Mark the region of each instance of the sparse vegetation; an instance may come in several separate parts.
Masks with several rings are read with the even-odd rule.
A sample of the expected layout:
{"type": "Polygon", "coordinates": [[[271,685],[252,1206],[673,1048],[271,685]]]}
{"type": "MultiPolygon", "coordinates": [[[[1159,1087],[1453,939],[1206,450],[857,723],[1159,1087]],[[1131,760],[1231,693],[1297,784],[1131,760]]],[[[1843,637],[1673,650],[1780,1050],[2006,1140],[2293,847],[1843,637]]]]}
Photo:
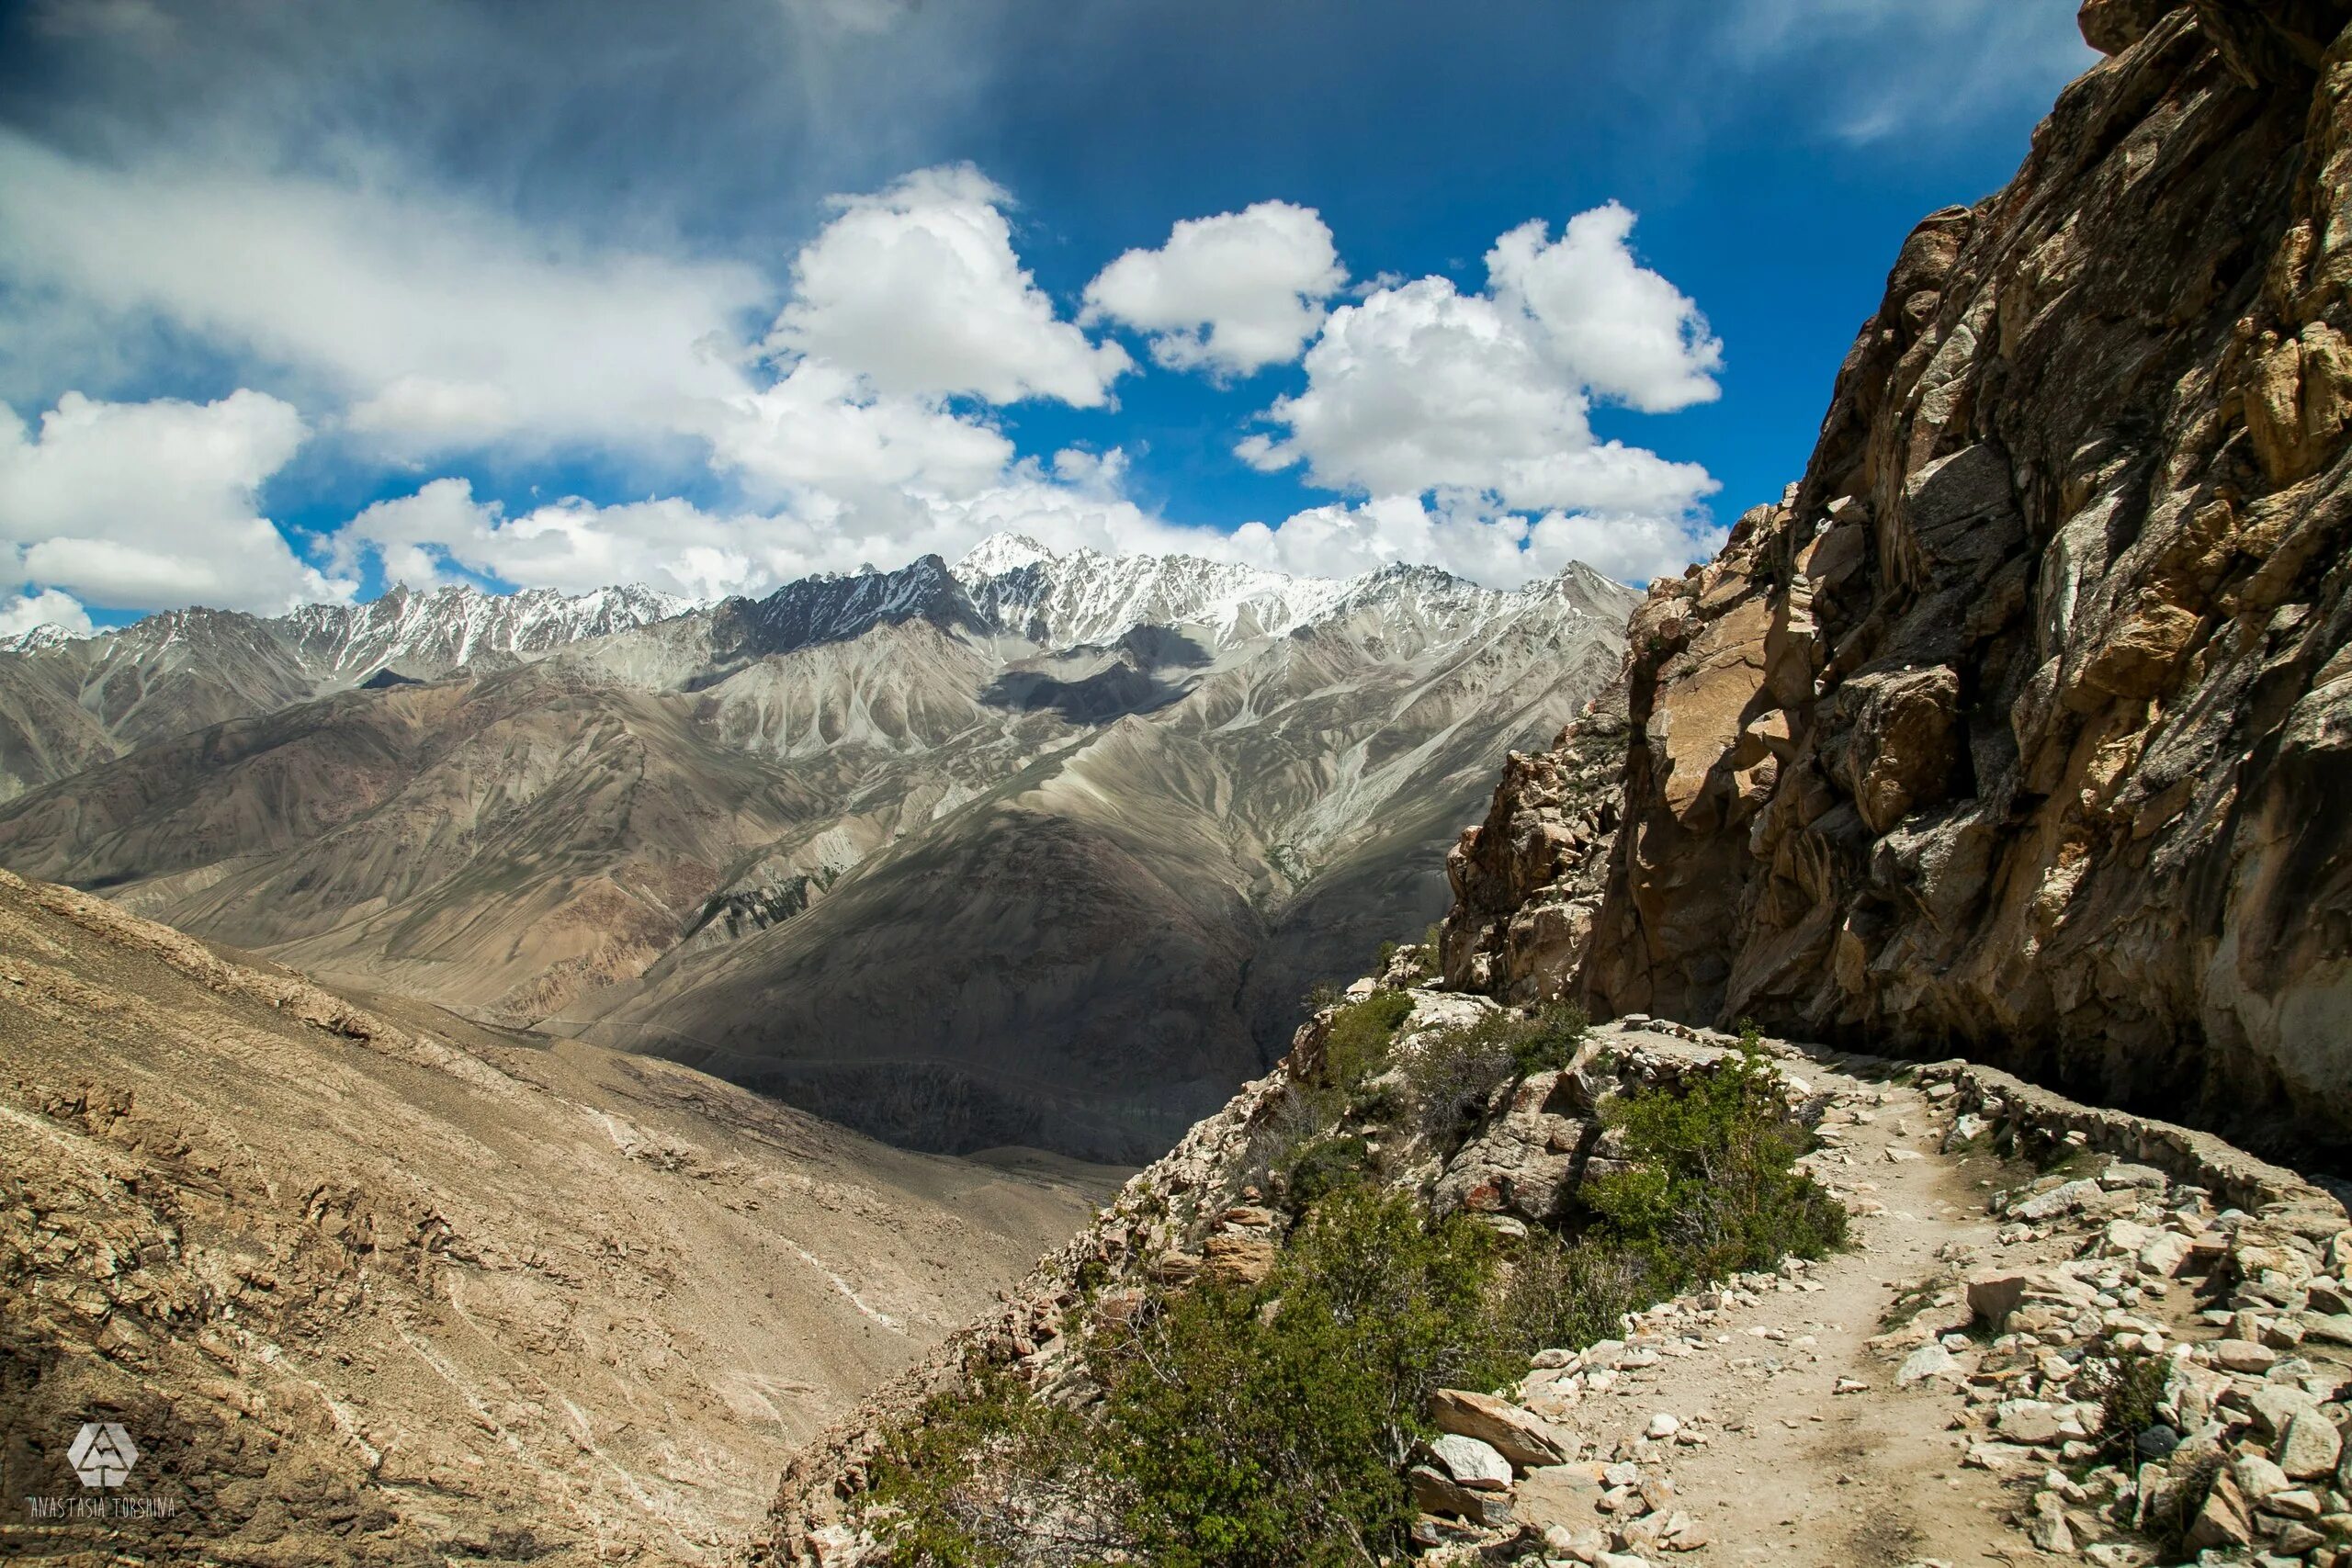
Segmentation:
{"type": "MultiPolygon", "coordinates": [[[[1385,1069],[1395,1035],[1413,1009],[1412,998],[1397,991],[1376,991],[1363,998],[1339,1006],[1327,1027],[1322,1054],[1313,1072],[1295,1081],[1294,1090],[1261,1136],[1255,1179],[1280,1179],[1286,1186],[1296,1178],[1295,1164],[1345,1114],[1379,1110],[1382,1097],[1365,1092],[1365,1081],[1385,1069]]],[[[1335,1169],[1310,1170],[1310,1182],[1336,1173],[1335,1169]]]]}
{"type": "Polygon", "coordinates": [[[1402,992],[1383,990],[1342,1007],[1333,1018],[1326,1037],[1321,1070],[1317,1076],[1317,1086],[1344,1092],[1353,1089],[1383,1066],[1391,1042],[1413,1009],[1412,998],[1402,992]]]}
{"type": "Polygon", "coordinates": [[[1009,1372],[989,1371],[962,1392],[933,1397],[887,1436],[864,1501],[869,1520],[890,1543],[894,1562],[915,1568],[988,1568],[1013,1564],[1093,1564],[1125,1542],[1119,1496],[1092,1457],[1097,1433],[1085,1416],[1045,1404],[1009,1372]]]}
{"type": "Polygon", "coordinates": [[[1339,1188],[1363,1180],[1370,1170],[1370,1154],[1366,1140],[1351,1134],[1311,1138],[1296,1145],[1276,1168],[1288,1203],[1302,1212],[1339,1188]]]}
{"type": "MultiPolygon", "coordinates": [[[[1295,1142],[1278,1167],[1299,1221],[1268,1277],[1253,1289],[1210,1281],[1160,1295],[1088,1345],[1086,1371],[1102,1398],[1084,1416],[1046,1405],[1005,1378],[982,1377],[967,1394],[935,1402],[885,1446],[862,1516],[902,1564],[938,1568],[1130,1561],[1187,1568],[1358,1564],[1402,1554],[1412,1509],[1400,1474],[1435,1386],[1494,1388],[1514,1374],[1537,1348],[1585,1345],[1617,1333],[1623,1314],[1707,1276],[1771,1265],[1786,1251],[1817,1258],[1843,1236],[1844,1210],[1792,1165],[1806,1145],[1763,1058],[1754,1052],[1676,1085],[1633,1091],[1609,1103],[1624,1169],[1600,1178],[1570,1237],[1545,1231],[1510,1244],[1464,1215],[1431,1222],[1413,1197],[1368,1181],[1370,1148],[1362,1135],[1323,1133],[1295,1142]]],[[[1499,1087],[1522,1055],[1549,1063],[1582,1035],[1581,1021],[1568,1015],[1494,1019],[1432,1042],[1458,1106],[1476,1082],[1499,1087]]],[[[1336,1018],[1316,1091],[1335,1094],[1381,1070],[1410,999],[1376,993],[1336,1018]]]]}
{"type": "Polygon", "coordinates": [[[1668,1292],[1684,1282],[1770,1266],[1784,1255],[1818,1258],[1844,1241],[1848,1218],[1845,1208],[1792,1164],[1810,1145],[1810,1133],[1788,1116],[1777,1075],[1760,1052],[1749,1046],[1712,1072],[1690,1076],[1679,1090],[1624,1095],[1604,1107],[1604,1121],[1621,1139],[1628,1167],[1588,1179],[1578,1192],[1609,1241],[1650,1256],[1668,1292]]]}
{"type": "Polygon", "coordinates": [[[1422,1111],[1422,1134],[1442,1144],[1447,1144],[1474,1112],[1486,1104],[1498,1088],[1534,1072],[1566,1067],[1583,1041],[1589,1021],[1574,1005],[1555,1004],[1528,1018],[1504,1012],[1485,1015],[1476,1023],[1442,1032],[1424,1041],[1404,1067],[1422,1111]]]}
{"type": "Polygon", "coordinates": [[[1494,1091],[1512,1077],[1514,1021],[1507,1014],[1492,1013],[1472,1024],[1434,1032],[1421,1040],[1402,1066],[1419,1111],[1422,1134],[1442,1148],[1455,1144],[1473,1113],[1487,1102],[1494,1091]]]}
{"type": "Polygon", "coordinates": [[[1409,1197],[1355,1189],[1334,1191],[1298,1231],[1272,1277],[1252,1291],[1209,1283],[1165,1299],[1128,1329],[1096,1340],[1088,1369],[1105,1394],[1093,1419],[1049,1406],[1005,1376],[982,1377],[968,1393],[934,1401],[886,1445],[865,1503],[865,1519],[908,1568],[994,1568],[995,1564],[1099,1562],[1110,1555],[1179,1568],[1261,1568],[1350,1563],[1401,1551],[1411,1507],[1398,1470],[1415,1438],[1430,1435],[1422,1413],[1431,1388],[1490,1384],[1508,1375],[1485,1299],[1493,1264],[1487,1233],[1464,1219],[1430,1224],[1409,1197]]]}
{"type": "Polygon", "coordinates": [[[2162,1399],[2171,1366],[2168,1359],[2143,1354],[2109,1359],[2099,1358],[2085,1362],[2086,1390],[2100,1405],[2100,1420],[2094,1437],[2103,1461],[2136,1467],[2135,1441],[2140,1434],[2157,1422],[2156,1406],[2162,1399]]]}
{"type": "Polygon", "coordinates": [[[1554,1003],[1544,1008],[1517,1032],[1512,1042],[1514,1073],[1523,1077],[1540,1071],[1565,1069],[1569,1066],[1589,1030],[1589,1019],[1581,1008],[1573,1003],[1554,1003]]]}
{"type": "Polygon", "coordinates": [[[1491,1267],[1487,1232],[1463,1219],[1430,1225],[1407,1196],[1346,1189],[1331,1195],[1300,1229],[1272,1277],[1253,1292],[1205,1288],[1181,1296],[1135,1337],[1110,1344],[1097,1359],[1097,1377],[1107,1387],[1104,1467],[1131,1492],[1127,1519],[1141,1558],[1174,1568],[1351,1563],[1401,1551],[1411,1508],[1398,1472],[1415,1438],[1431,1435],[1422,1414],[1430,1390],[1443,1385],[1487,1386],[1508,1374],[1490,1333],[1484,1295],[1491,1267]]]}

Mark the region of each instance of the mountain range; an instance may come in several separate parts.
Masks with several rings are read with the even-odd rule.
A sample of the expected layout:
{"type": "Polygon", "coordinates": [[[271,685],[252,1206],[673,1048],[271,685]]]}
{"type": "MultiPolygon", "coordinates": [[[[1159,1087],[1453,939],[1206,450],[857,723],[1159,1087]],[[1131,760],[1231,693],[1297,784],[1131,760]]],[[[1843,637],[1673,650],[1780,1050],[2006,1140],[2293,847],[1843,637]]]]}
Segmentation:
{"type": "Polygon", "coordinates": [[[19,793],[0,807],[0,860],[17,871],[99,892],[135,911],[344,982],[688,1063],[905,1145],[950,1152],[1023,1143],[1108,1160],[1149,1157],[1278,1054],[1303,991],[1443,911],[1440,854],[1478,809],[1495,757],[1544,742],[1619,670],[1633,592],[1583,568],[1508,592],[1406,566],[1333,581],[1191,558],[1061,553],[1001,534],[963,558],[792,581],[765,597],[694,606],[639,589],[499,597],[455,588],[266,619],[187,610],[85,640],[32,635],[0,658],[0,768],[19,793]]]}

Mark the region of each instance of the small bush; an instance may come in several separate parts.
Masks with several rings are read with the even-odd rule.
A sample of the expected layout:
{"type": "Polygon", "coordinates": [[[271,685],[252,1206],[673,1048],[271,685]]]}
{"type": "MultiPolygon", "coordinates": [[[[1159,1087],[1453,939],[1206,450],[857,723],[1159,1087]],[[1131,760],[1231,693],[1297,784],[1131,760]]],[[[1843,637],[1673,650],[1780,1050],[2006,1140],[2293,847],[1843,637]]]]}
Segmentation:
{"type": "Polygon", "coordinates": [[[1340,1008],[1332,1020],[1326,1037],[1321,1071],[1317,1075],[1318,1084],[1350,1091],[1384,1065],[1391,1041],[1414,1008],[1412,998],[1404,992],[1382,990],[1340,1008]]]}
{"type": "Polygon", "coordinates": [[[1376,991],[1359,1000],[1338,1007],[1328,1025],[1322,1055],[1314,1072],[1294,1079],[1292,1090],[1259,1134],[1249,1178],[1253,1183],[1288,1171],[1306,1148],[1325,1134],[1344,1112],[1379,1100],[1363,1092],[1363,1082],[1385,1067],[1395,1034],[1413,1008],[1412,998],[1400,991],[1376,991]]]}
{"type": "Polygon", "coordinates": [[[1399,944],[1393,941],[1384,941],[1377,950],[1373,973],[1377,976],[1385,974],[1399,950],[1399,944]]]}
{"type": "Polygon", "coordinates": [[[1130,1500],[1125,1518],[1138,1559],[1175,1568],[1250,1568],[1352,1563],[1402,1551],[1413,1509],[1398,1472],[1415,1438],[1429,1435],[1423,1413],[1430,1390],[1453,1383],[1491,1387],[1511,1370],[1498,1356],[1484,1305],[1493,1261],[1484,1231],[1464,1220],[1429,1224],[1408,1196],[1341,1190],[1317,1209],[1294,1238],[1272,1276],[1254,1292],[1203,1287],[1176,1297],[1131,1338],[1105,1346],[1092,1369],[1109,1393],[1105,1408],[1103,1463],[1130,1500]]]}
{"type": "Polygon", "coordinates": [[[1496,1306],[1497,1332],[1502,1343],[1521,1358],[1548,1348],[1585,1346],[1618,1335],[1624,1314],[1649,1305],[1672,1292],[1657,1288],[1653,1262],[1644,1253],[1595,1239],[1565,1241],[1547,1233],[1531,1238],[1512,1264],[1510,1280],[1496,1306]]]}
{"type": "Polygon", "coordinates": [[[1004,1568],[1038,1563],[1080,1568],[1128,1548],[1125,1499],[1094,1460],[1096,1435],[1084,1416],[1045,1404],[1008,1372],[984,1371],[967,1390],[930,1399],[910,1419],[887,1434],[858,1509],[859,1520],[890,1547],[890,1562],[904,1568],[1004,1568]]]}
{"type": "Polygon", "coordinates": [[[1564,1002],[1548,1005],[1520,1028],[1512,1043],[1514,1072],[1522,1077],[1539,1071],[1555,1071],[1567,1067],[1583,1043],[1589,1027],[1589,1017],[1576,1004],[1564,1002]]]}
{"type": "Polygon", "coordinates": [[[2106,1461],[2136,1469],[2135,1441],[2139,1434],[2157,1422],[2156,1406],[2162,1400],[2170,1372],[2170,1361],[2163,1357],[2142,1355],[2112,1359],[2099,1358],[2087,1361],[2085,1368],[2089,1391],[2100,1405],[2100,1422],[2094,1437],[2106,1461]]]}
{"type": "Polygon", "coordinates": [[[1589,1021],[1574,1005],[1554,1004],[1530,1019],[1505,1012],[1487,1013],[1473,1023],[1445,1031],[1424,1041],[1407,1067],[1408,1077],[1423,1109],[1421,1133],[1442,1145],[1455,1138],[1471,1114],[1485,1105],[1500,1086],[1534,1072],[1566,1067],[1583,1041],[1589,1021]]]}
{"type": "Polygon", "coordinates": [[[1365,1139],[1349,1134],[1313,1138],[1296,1146],[1277,1168],[1283,1180],[1283,1190],[1293,1210],[1303,1211],[1338,1189],[1363,1181],[1370,1168],[1370,1154],[1365,1139]]]}
{"type": "Polygon", "coordinates": [[[1620,1133],[1633,1169],[1588,1179],[1578,1194],[1611,1239],[1646,1251],[1676,1284],[1771,1266],[1785,1255],[1816,1259],[1844,1242],[1848,1217],[1844,1207],[1792,1164],[1809,1147],[1810,1133],[1788,1116],[1776,1075],[1759,1053],[1750,1050],[1707,1073],[1692,1075],[1678,1088],[1621,1097],[1606,1107],[1603,1119],[1620,1133]]]}
{"type": "Polygon", "coordinates": [[[1453,1028],[1425,1037],[1404,1066],[1421,1112],[1419,1132],[1443,1148],[1457,1143],[1469,1118],[1513,1075],[1515,1021],[1506,1014],[1490,1012],[1471,1024],[1453,1028]]]}

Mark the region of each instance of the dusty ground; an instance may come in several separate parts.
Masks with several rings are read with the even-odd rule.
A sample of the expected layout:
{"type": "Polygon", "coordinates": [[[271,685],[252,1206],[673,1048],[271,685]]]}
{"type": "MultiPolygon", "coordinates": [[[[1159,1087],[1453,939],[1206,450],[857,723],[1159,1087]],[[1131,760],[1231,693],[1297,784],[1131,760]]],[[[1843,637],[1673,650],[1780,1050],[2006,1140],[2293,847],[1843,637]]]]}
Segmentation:
{"type": "MultiPolygon", "coordinates": [[[[2153,1542],[2114,1521],[2113,1487],[2072,1499],[2068,1550],[2045,1554],[2028,1538],[2036,1499],[2057,1469],[2078,1480],[2102,1459],[2050,1436],[2037,1447],[1995,1428],[1998,1399],[2034,1395],[2066,1406],[2066,1383],[2036,1377],[2037,1358],[2086,1341],[2063,1328],[2034,1341],[1998,1340],[1981,1322],[1948,1372],[1900,1386],[1899,1371],[1913,1351],[1971,1325],[1967,1278],[2102,1268],[2123,1278],[2119,1310],[2207,1363],[2212,1342],[2233,1334],[2218,1289],[2138,1268],[2107,1228],[2119,1219],[2219,1235],[2234,1223],[2177,1188],[2104,1192],[2085,1210],[2030,1224],[1987,1212],[1995,1193],[2058,1179],[1948,1134],[1953,1116],[1922,1087],[1889,1077],[1889,1065],[1826,1055],[1790,1060],[1784,1069],[1832,1100],[1811,1167],[1854,1211],[1849,1249],[1727,1292],[1704,1292],[1645,1315],[1622,1351],[1600,1347],[1587,1364],[1611,1370],[1545,1402],[1544,1373],[1532,1374],[1521,1400],[1549,1416],[1577,1461],[1521,1482],[1515,1506],[1523,1526],[1557,1525],[1577,1540],[1577,1562],[1816,1564],[1831,1568],[2011,1563],[2085,1552],[2098,1563],[2146,1563],[2159,1555],[2153,1542]],[[1604,1510],[1596,1500],[1633,1477],[1670,1482],[1651,1503],[1604,1510]],[[1642,1513],[1667,1540],[1625,1540],[1623,1527],[1642,1513]],[[1679,1543],[1663,1527],[1678,1513],[1691,1521],[1679,1543]]],[[[2283,1349],[2267,1379],[2240,1377],[2223,1424],[2244,1439],[2247,1399],[2262,1387],[2283,1384],[2331,1402],[2352,1372],[2346,1346],[2310,1337],[2283,1349]]],[[[2265,1331],[2298,1337],[2311,1316],[2263,1307],[2265,1331]]],[[[2067,1174],[2092,1175],[2110,1161],[2086,1155],[2067,1174]]],[[[2322,1508],[2335,1496],[2324,1479],[2311,1483],[2322,1508]]]]}
{"type": "Polygon", "coordinates": [[[274,965],[243,964],[96,900],[0,874],[0,1556],[254,1563],[719,1561],[759,1515],[791,1448],[986,1303],[1082,1220],[1121,1173],[1015,1155],[981,1164],[891,1151],[680,1066],[467,1023],[419,1003],[334,996],[274,965]],[[85,1489],[69,1464],[68,1444],[87,1420],[120,1422],[141,1450],[124,1487],[85,1489]],[[168,1502],[170,1517],[76,1522],[36,1519],[28,1499],[86,1495],[168,1502]]]}
{"type": "MultiPolygon", "coordinates": [[[[1985,1213],[1984,1182],[2001,1175],[1994,1161],[1944,1157],[1934,1152],[1941,1132],[1917,1090],[1797,1066],[1816,1089],[1857,1095],[1875,1120],[1859,1126],[1838,1112],[1830,1119],[1853,1165],[1824,1164],[1820,1174],[1870,1209],[1853,1219],[1853,1248],[1804,1270],[1747,1305],[1731,1305],[1654,1369],[1622,1371],[1614,1387],[1581,1405],[1576,1427],[1612,1452],[1618,1440],[1640,1438],[1655,1413],[1673,1414],[1708,1438],[1704,1445],[1666,1445],[1677,1494],[1714,1539],[1699,1560],[1880,1566],[1932,1558],[1956,1563],[2012,1561],[2021,1544],[1996,1522],[2015,1503],[1992,1472],[1962,1467],[1963,1450],[1950,1430],[1950,1390],[1894,1390],[1886,1355],[1869,1346],[1907,1286],[1944,1273],[1954,1247],[1992,1248],[1999,1224],[1985,1213]],[[1836,1393],[1843,1379],[1869,1384],[1869,1396],[1836,1393]],[[1891,1148],[1923,1156],[1896,1162],[1884,1157],[1891,1148]]],[[[1944,1310],[1955,1325],[1966,1311],[1944,1310]]]]}

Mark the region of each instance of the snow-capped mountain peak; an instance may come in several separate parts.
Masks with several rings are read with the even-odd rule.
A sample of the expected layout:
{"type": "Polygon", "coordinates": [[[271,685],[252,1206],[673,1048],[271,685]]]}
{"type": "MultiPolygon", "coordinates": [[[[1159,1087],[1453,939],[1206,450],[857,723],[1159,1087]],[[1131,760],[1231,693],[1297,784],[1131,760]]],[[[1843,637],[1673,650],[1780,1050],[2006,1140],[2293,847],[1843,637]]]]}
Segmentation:
{"type": "Polygon", "coordinates": [[[988,578],[1027,566],[1059,559],[1056,553],[1030,536],[1013,532],[1001,531],[986,536],[957,562],[955,570],[959,578],[988,578]]]}
{"type": "Polygon", "coordinates": [[[13,637],[0,640],[0,652],[19,653],[35,652],[55,648],[83,636],[55,623],[42,623],[13,637]]]}

